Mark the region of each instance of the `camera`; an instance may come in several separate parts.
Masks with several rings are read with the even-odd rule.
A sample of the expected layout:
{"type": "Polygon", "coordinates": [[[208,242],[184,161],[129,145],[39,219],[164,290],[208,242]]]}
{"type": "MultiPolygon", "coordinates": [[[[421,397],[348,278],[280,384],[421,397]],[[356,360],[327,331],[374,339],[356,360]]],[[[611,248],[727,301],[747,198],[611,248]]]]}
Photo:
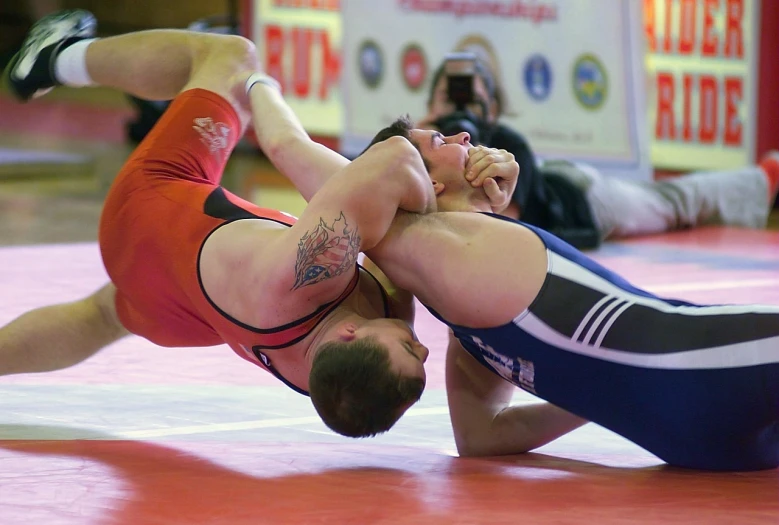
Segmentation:
{"type": "Polygon", "coordinates": [[[481,119],[468,110],[458,111],[439,118],[433,123],[444,136],[449,136],[458,134],[462,132],[466,132],[470,135],[472,144],[481,144],[484,140],[482,132],[484,125],[481,119]]]}
{"type": "Polygon", "coordinates": [[[471,144],[488,142],[492,127],[483,117],[487,115],[488,102],[476,97],[474,93],[474,83],[477,57],[472,53],[450,53],[445,57],[444,72],[447,84],[447,93],[449,100],[455,107],[455,111],[436,120],[433,124],[446,136],[466,132],[471,136],[471,144]],[[477,115],[474,110],[478,108],[482,116],[477,115]]]}

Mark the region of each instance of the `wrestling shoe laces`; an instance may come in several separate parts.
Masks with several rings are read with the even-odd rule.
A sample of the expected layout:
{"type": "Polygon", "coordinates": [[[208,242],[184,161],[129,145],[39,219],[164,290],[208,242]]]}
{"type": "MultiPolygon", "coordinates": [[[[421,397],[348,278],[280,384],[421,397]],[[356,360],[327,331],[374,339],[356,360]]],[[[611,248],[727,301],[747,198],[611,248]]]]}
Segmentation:
{"type": "Polygon", "coordinates": [[[12,94],[21,101],[28,101],[48,93],[54,87],[60,84],[54,75],[54,62],[60,49],[81,39],[94,37],[97,24],[95,17],[88,11],[77,9],[60,11],[44,17],[34,24],[19,51],[11,60],[6,69],[6,82],[12,94]]]}

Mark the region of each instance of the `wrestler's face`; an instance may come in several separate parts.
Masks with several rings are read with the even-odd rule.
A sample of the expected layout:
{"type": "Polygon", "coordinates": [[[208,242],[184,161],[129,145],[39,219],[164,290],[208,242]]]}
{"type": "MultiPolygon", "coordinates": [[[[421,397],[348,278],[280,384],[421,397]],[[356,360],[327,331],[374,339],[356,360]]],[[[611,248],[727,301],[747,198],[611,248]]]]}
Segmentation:
{"type": "Polygon", "coordinates": [[[406,377],[418,377],[425,381],[426,376],[424,365],[430,351],[418,341],[412,329],[404,322],[398,319],[375,319],[366,322],[358,328],[355,334],[358,337],[373,337],[388,350],[390,362],[393,369],[406,377]]]}
{"type": "Polygon", "coordinates": [[[442,191],[455,192],[471,189],[471,185],[465,178],[465,170],[469,157],[468,152],[471,147],[469,134],[465,132],[446,137],[439,132],[431,130],[413,129],[410,134],[411,141],[419,150],[427,167],[437,195],[442,191]]]}

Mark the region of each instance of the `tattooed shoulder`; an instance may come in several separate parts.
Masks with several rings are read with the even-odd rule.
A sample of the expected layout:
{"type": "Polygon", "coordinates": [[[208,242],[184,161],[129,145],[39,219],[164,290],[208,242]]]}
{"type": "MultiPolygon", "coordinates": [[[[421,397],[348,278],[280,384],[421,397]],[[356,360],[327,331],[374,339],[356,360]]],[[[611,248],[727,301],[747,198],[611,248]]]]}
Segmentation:
{"type": "Polygon", "coordinates": [[[360,249],[361,239],[356,227],[350,227],[342,211],[340,216],[329,225],[321,216],[317,226],[311,230],[307,231],[299,241],[295,270],[296,277],[292,290],[315,284],[340,275],[354,268],[360,249]]]}

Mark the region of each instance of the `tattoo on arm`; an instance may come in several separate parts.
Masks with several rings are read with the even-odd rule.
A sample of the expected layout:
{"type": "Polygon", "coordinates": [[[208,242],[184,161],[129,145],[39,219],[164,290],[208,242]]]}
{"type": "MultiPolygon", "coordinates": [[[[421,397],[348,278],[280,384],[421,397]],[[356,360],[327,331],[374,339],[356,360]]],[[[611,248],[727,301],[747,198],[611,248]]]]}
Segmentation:
{"type": "Polygon", "coordinates": [[[312,231],[306,232],[299,242],[295,270],[296,278],[292,290],[315,284],[340,275],[354,268],[359,254],[361,239],[356,228],[349,226],[342,212],[330,227],[321,217],[319,223],[312,231]]]}

